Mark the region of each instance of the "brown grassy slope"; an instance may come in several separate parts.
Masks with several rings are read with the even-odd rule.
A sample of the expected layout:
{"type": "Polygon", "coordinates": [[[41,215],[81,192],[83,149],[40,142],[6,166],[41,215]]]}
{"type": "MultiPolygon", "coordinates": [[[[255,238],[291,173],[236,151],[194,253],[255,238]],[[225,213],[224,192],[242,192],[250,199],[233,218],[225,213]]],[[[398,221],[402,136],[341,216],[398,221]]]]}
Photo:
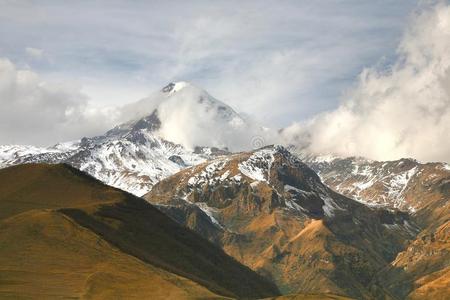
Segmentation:
{"type": "Polygon", "coordinates": [[[105,202],[118,201],[124,198],[124,193],[119,190],[107,187],[90,176],[76,169],[64,164],[55,165],[39,164],[26,164],[0,169],[0,220],[31,209],[45,209],[54,208],[73,207],[105,202]]]}
{"type": "MultiPolygon", "coordinates": [[[[228,256],[222,251],[189,230],[178,225],[145,201],[122,191],[106,186],[92,178],[66,165],[50,165],[34,164],[14,167],[0,170],[0,209],[8,212],[3,214],[2,228],[0,232],[0,244],[7,245],[8,237],[13,240],[15,235],[8,235],[12,228],[5,225],[15,218],[14,214],[23,213],[33,208],[44,209],[66,208],[51,213],[64,213],[66,221],[68,216],[79,225],[92,230],[90,233],[99,236],[99,241],[112,244],[124,255],[132,255],[148,266],[152,265],[177,274],[199,283],[216,292],[225,295],[235,295],[241,297],[265,297],[278,294],[276,287],[228,256]]],[[[34,262],[27,259],[27,247],[21,247],[21,238],[17,239],[17,253],[26,263],[23,268],[31,267],[34,262]]],[[[23,290],[24,282],[16,284],[14,277],[3,275],[0,282],[8,283],[9,288],[16,291],[23,290]]],[[[49,269],[53,263],[58,263],[58,259],[52,260],[53,252],[42,249],[36,253],[48,263],[49,269]]],[[[29,239],[34,240],[32,230],[23,232],[30,235],[29,239]]],[[[6,261],[13,252],[8,252],[3,256],[6,261]]],[[[30,276],[29,280],[39,281],[38,276],[30,276]]],[[[73,243],[84,243],[83,240],[75,239],[73,243]]],[[[116,282],[108,288],[117,286],[116,282]]],[[[47,288],[54,283],[48,282],[47,288]]],[[[30,247],[35,243],[30,242],[30,247]]]]}
{"type": "Polygon", "coordinates": [[[212,292],[192,281],[146,264],[139,260],[118,250],[90,231],[80,226],[62,214],[52,211],[28,211],[0,223],[0,298],[26,298],[39,299],[62,298],[82,298],[109,299],[113,298],[142,299],[189,299],[199,297],[217,297],[212,292]]]}
{"type": "Polygon", "coordinates": [[[98,205],[95,209],[61,209],[62,212],[83,226],[102,236],[106,240],[120,249],[142,260],[198,282],[218,293],[223,295],[243,297],[261,297],[278,294],[276,287],[272,284],[224,253],[220,248],[200,237],[192,231],[177,224],[164,214],[140,198],[131,197],[125,201],[113,204],[98,205]]]}
{"type": "Polygon", "coordinates": [[[415,283],[421,286],[414,290],[408,295],[408,299],[416,300],[425,299],[445,300],[449,298],[450,292],[450,267],[448,267],[443,270],[433,273],[423,277],[415,283]]]}

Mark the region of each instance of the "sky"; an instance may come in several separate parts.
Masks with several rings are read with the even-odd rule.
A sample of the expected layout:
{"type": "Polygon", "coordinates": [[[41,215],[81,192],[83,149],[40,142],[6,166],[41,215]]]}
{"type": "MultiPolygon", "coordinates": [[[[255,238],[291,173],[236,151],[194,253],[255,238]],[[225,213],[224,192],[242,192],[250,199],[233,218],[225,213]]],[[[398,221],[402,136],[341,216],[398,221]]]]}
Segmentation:
{"type": "MultiPolygon", "coordinates": [[[[10,143],[44,145],[103,133],[118,121],[117,107],[134,102],[165,86],[168,82],[182,80],[191,82],[233,107],[237,111],[273,128],[289,127],[289,139],[314,135],[311,131],[321,131],[310,123],[321,115],[339,110],[357,96],[370,98],[367,94],[359,93],[364,88],[361,83],[362,73],[381,74],[382,70],[392,70],[405,56],[401,48],[416,23],[424,23],[418,16],[440,1],[369,1],[351,0],[305,1],[46,1],[20,1],[0,0],[0,144],[10,143]]],[[[302,145],[318,151],[329,151],[334,145],[321,142],[320,148],[310,139],[303,138],[302,145]]],[[[384,155],[374,155],[362,149],[352,150],[348,147],[335,152],[357,153],[379,158],[384,155]]]]}

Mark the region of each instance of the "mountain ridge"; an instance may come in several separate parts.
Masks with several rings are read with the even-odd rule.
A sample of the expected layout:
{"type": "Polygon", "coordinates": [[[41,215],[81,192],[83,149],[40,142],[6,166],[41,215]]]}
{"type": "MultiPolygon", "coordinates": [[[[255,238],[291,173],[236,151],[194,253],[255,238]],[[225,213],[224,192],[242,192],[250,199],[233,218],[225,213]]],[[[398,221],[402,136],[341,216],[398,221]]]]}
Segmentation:
{"type": "Polygon", "coordinates": [[[332,293],[366,299],[386,293],[373,291],[368,288],[373,276],[391,262],[417,234],[418,229],[406,213],[378,208],[371,208],[336,193],[324,186],[317,174],[284,148],[276,145],[249,152],[245,152],[219,158],[184,170],[159,182],[145,197],[149,201],[180,223],[192,229],[223,248],[228,253],[244,264],[275,282],[283,293],[312,292],[332,293]]]}

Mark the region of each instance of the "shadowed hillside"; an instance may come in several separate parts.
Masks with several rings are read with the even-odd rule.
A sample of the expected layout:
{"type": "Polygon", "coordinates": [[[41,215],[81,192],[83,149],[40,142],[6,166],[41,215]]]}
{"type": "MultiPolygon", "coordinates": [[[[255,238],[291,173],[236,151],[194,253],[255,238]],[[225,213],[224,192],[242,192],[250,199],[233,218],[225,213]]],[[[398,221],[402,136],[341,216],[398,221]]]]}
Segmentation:
{"type": "Polygon", "coordinates": [[[127,193],[107,186],[67,165],[53,165],[29,164],[0,170],[0,298],[101,298],[108,299],[113,297],[165,299],[172,298],[214,298],[218,295],[255,298],[278,295],[276,287],[230,257],[217,247],[177,224],[146,202],[127,193]]]}

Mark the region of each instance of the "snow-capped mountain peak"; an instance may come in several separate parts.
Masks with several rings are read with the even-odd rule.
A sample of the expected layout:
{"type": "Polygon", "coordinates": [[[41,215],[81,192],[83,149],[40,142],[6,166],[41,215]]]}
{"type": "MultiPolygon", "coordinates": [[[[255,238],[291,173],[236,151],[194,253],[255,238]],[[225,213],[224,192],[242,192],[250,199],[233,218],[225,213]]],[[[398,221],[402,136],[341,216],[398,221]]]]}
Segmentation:
{"type": "Polygon", "coordinates": [[[162,90],[163,93],[172,94],[179,91],[180,90],[187,86],[192,85],[188,82],[184,81],[181,81],[177,82],[172,82],[165,86],[162,90]]]}
{"type": "MultiPolygon", "coordinates": [[[[129,120],[98,136],[92,137],[84,137],[77,141],[46,148],[19,146],[0,146],[0,167],[29,162],[47,162],[52,163],[65,162],[90,174],[106,183],[126,190],[140,196],[151,189],[156,182],[189,166],[195,165],[213,157],[227,153],[227,148],[231,150],[253,149],[253,136],[261,137],[268,132],[244,119],[228,105],[216,99],[202,89],[188,82],[174,82],[146,98],[122,108],[125,119],[129,120]]],[[[268,138],[262,141],[268,142],[268,138]]]]}
{"type": "Polygon", "coordinates": [[[123,107],[123,113],[127,120],[132,120],[118,126],[115,131],[131,130],[137,127],[141,129],[146,128],[167,141],[182,145],[188,149],[194,149],[198,146],[214,147],[236,151],[252,149],[252,137],[261,136],[265,137],[269,135],[269,131],[243,117],[228,105],[212,96],[206,91],[189,82],[180,81],[170,83],[161,90],[135,103],[123,107]]]}

